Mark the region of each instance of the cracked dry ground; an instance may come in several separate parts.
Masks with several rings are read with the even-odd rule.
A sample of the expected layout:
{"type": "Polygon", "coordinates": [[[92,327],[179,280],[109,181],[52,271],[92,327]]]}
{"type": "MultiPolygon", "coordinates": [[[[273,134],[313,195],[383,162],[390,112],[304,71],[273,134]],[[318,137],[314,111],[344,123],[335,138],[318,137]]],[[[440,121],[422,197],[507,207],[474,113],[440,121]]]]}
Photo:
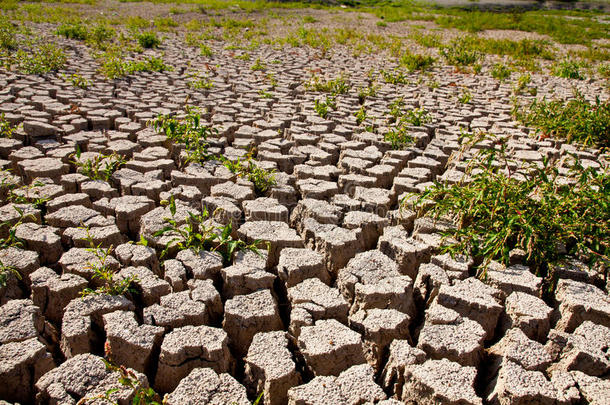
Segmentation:
{"type": "MultiPolygon", "coordinates": [[[[0,251],[1,262],[16,269],[0,292],[0,398],[11,403],[73,404],[117,388],[110,396],[120,404],[132,403],[133,389],[119,384],[119,373],[103,363],[104,347],[111,349],[113,362],[132,369],[144,386],[150,385],[171,404],[248,404],[264,391],[264,404],[397,404],[411,401],[420,404],[562,404],[575,403],[608,404],[610,399],[610,301],[607,282],[577,263],[562,270],[554,298],[542,300],[542,281],[516,260],[510,267],[492,266],[483,282],[474,276],[472,260],[457,260],[439,253],[439,225],[398,207],[404,193],[421,192],[432,180],[455,181],[464,169],[466,157],[447,165],[450,154],[459,148],[460,127],[509,136],[512,156],[530,163],[576,151],[584,165],[599,168],[609,165],[596,149],[579,149],[555,140],[536,140],[510,117],[511,86],[487,77],[456,73],[452,67],[436,67],[432,73],[440,86],[384,84],[364,103],[371,121],[382,128],[389,103],[401,95],[410,107],[424,107],[434,118],[429,125],[409,128],[417,145],[393,151],[381,136],[364,131],[353,115],[360,107],[356,88],[368,85],[366,72],[386,66],[383,56],[355,60],[338,46],[329,59],[316,58],[317,51],[306,48],[280,50],[264,46],[252,53],[267,62],[277,81],[271,98],[262,98],[258,90],[269,89],[263,72],[257,72],[219,46],[210,61],[169,34],[163,46],[174,72],[140,74],[112,82],[96,79],[96,67],[81,43],[61,39],[70,49],[70,64],[94,82],[89,90],[75,89],[56,73],[41,76],[0,73],[0,109],[11,122],[24,124],[12,139],[0,139],[0,164],[7,170],[4,181],[34,186],[20,190],[28,195],[47,199],[44,209],[17,204],[29,216],[15,229],[24,246],[0,251]],[[182,113],[187,103],[199,108],[206,124],[219,130],[210,140],[213,150],[233,159],[246,155],[246,149],[255,146],[259,165],[276,170],[276,184],[265,197],[256,197],[251,182],[237,178],[219,162],[182,165],[181,148],[146,124],[159,114],[182,113]],[[270,243],[263,256],[239,251],[229,266],[216,253],[185,250],[160,258],[164,239],[155,235],[171,211],[160,202],[174,196],[178,218],[207,207],[219,224],[234,220],[233,237],[249,242],[259,239],[270,243]],[[105,264],[123,278],[136,275],[135,292],[120,296],[100,295],[79,296],[82,290],[100,285],[89,265],[94,260],[81,225],[87,226],[94,243],[115,248],[105,264]],[[337,100],[337,109],[322,120],[312,109],[316,94],[302,86],[313,70],[334,78],[342,71],[354,86],[337,100]],[[72,159],[77,146],[82,159],[115,152],[128,160],[108,181],[92,180],[77,171],[72,159]],[[219,65],[208,73],[215,86],[210,90],[191,90],[187,85],[186,62],[197,68],[219,65]],[[460,85],[471,88],[473,100],[465,105],[455,101],[460,85]]],[[[570,94],[571,81],[534,75],[539,94],[570,94]]],[[[20,215],[3,193],[0,219],[14,225],[20,215]]],[[[585,83],[580,89],[590,97],[600,91],[599,83],[585,83]]]]}

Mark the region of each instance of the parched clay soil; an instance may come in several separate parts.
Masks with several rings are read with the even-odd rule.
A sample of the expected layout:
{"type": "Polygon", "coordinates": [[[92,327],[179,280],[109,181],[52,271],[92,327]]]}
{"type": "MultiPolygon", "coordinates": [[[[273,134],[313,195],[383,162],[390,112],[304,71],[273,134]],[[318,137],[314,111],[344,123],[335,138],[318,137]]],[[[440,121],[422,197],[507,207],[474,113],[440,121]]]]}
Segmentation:
{"type": "MultiPolygon", "coordinates": [[[[607,281],[577,261],[562,269],[553,300],[543,299],[543,280],[521,264],[522,256],[515,254],[512,266],[491,266],[484,281],[476,279],[471,258],[454,259],[439,252],[443,225],[398,208],[403,195],[421,192],[435,180],[454,182],[462,176],[469,156],[450,161],[449,156],[458,149],[461,127],[510,137],[510,151],[516,159],[535,163],[577,152],[584,165],[602,169],[609,163],[599,150],[578,148],[552,139],[541,140],[511,118],[512,82],[501,83],[487,74],[471,75],[439,63],[428,76],[410,75],[413,84],[380,84],[376,96],[366,98],[367,123],[385,132],[389,104],[401,95],[408,108],[426,108],[434,120],[409,130],[417,145],[394,151],[382,137],[357,124],[358,89],[368,86],[368,72],[394,67],[384,53],[355,58],[348,49],[337,45],[323,58],[317,49],[261,45],[248,61],[236,59],[223,41],[210,41],[214,56],[201,56],[198,48],[185,45],[181,34],[167,33],[159,51],[174,68],[171,72],[141,73],[114,81],[103,80],[86,45],[54,36],[54,40],[69,48],[69,69],[93,81],[87,91],[71,86],[59,73],[36,76],[0,71],[0,110],[10,122],[24,124],[12,139],[0,138],[0,160],[5,184],[34,185],[22,193],[48,200],[43,208],[11,202],[3,191],[0,212],[2,238],[19,218],[16,207],[31,215],[15,230],[24,245],[0,250],[0,262],[16,269],[0,292],[0,403],[43,404],[108,403],[104,395],[121,404],[130,404],[135,390],[119,383],[119,372],[104,366],[103,355],[111,353],[112,362],[130,369],[143,386],[151,386],[171,404],[249,404],[263,391],[263,404],[609,404],[610,392],[610,300],[607,281]],[[256,158],[263,167],[276,170],[276,184],[265,197],[256,197],[251,182],[237,178],[217,161],[182,165],[182,149],[146,124],[159,114],[182,114],[187,104],[199,108],[206,124],[219,130],[210,140],[215,151],[233,159],[245,156],[247,148],[256,147],[256,158]],[[250,252],[238,252],[232,265],[225,265],[217,253],[184,251],[161,258],[164,240],[155,235],[171,212],[161,200],[176,199],[178,217],[207,208],[220,225],[232,220],[235,239],[270,242],[262,257],[250,252]],[[90,295],[81,299],[81,290],[100,286],[89,265],[96,262],[85,239],[83,224],[101,248],[114,247],[105,264],[121,278],[136,276],[135,291],[124,296],[90,295]],[[328,79],[343,74],[353,84],[347,94],[337,96],[337,109],[323,119],[313,110],[314,100],[322,95],[304,88],[313,71],[328,79]],[[78,147],[84,159],[117,152],[128,162],[107,181],[93,181],[77,171],[73,154],[78,147]],[[188,87],[193,71],[203,72],[215,85],[207,91],[188,87]],[[250,69],[256,57],[267,63],[265,72],[250,69]],[[457,99],[466,88],[473,96],[467,105],[457,99]],[[269,72],[278,80],[273,89],[268,81],[269,72]]],[[[531,85],[548,98],[570,96],[574,85],[589,99],[609,96],[599,81],[575,81],[534,74],[531,85]]],[[[42,24],[34,27],[50,35],[55,27],[42,24]]]]}

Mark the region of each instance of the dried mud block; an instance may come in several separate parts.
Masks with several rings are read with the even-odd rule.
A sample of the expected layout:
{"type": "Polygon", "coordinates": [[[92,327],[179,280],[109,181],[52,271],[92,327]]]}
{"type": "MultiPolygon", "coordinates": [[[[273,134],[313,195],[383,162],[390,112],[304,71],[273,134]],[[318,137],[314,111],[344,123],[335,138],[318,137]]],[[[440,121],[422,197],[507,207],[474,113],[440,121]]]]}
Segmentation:
{"type": "Polygon", "coordinates": [[[442,306],[434,302],[426,312],[425,323],[419,334],[417,347],[425,351],[431,358],[436,359],[446,358],[465,366],[477,366],[481,361],[483,354],[483,343],[485,336],[485,332],[479,323],[459,315],[456,311],[442,306]]]}
{"type": "Polygon", "coordinates": [[[0,250],[0,260],[5,266],[14,268],[19,274],[20,278],[26,285],[30,285],[30,275],[40,267],[39,256],[35,251],[25,250],[13,247],[8,247],[10,248],[0,250]]]}
{"type": "Polygon", "coordinates": [[[164,260],[163,267],[164,280],[168,282],[171,286],[173,292],[178,292],[182,291],[186,289],[187,277],[187,271],[184,265],[179,261],[174,259],[164,260]]]}
{"type": "Polygon", "coordinates": [[[222,315],[223,306],[220,295],[214,286],[211,280],[191,280],[188,290],[169,294],[161,297],[159,306],[157,304],[144,308],[144,322],[148,324],[162,326],[168,330],[174,328],[190,325],[197,326],[218,322],[222,315]]]}
{"type": "Polygon", "coordinates": [[[259,290],[272,289],[274,281],[276,277],[274,274],[265,271],[264,269],[239,264],[226,267],[220,270],[223,281],[223,298],[229,299],[236,295],[245,295],[259,290]]]}
{"type": "Polygon", "coordinates": [[[577,385],[583,399],[590,405],[602,405],[607,404],[608,398],[610,398],[610,380],[590,376],[578,371],[574,371],[570,373],[577,385]]]}
{"type": "Polygon", "coordinates": [[[166,405],[206,405],[223,404],[250,405],[245,388],[230,375],[226,373],[218,374],[211,368],[195,368],[186,377],[182,379],[178,385],[166,398],[166,405]]]}
{"type": "Polygon", "coordinates": [[[565,340],[555,334],[547,343],[547,349],[552,353],[556,353],[556,361],[549,370],[574,371],[580,371],[592,376],[605,376],[610,370],[610,359],[607,354],[608,347],[610,340],[610,328],[600,325],[595,324],[589,321],[585,321],[571,334],[567,335],[565,340]]]}
{"type": "Polygon", "coordinates": [[[555,328],[561,331],[571,332],[579,325],[588,320],[594,323],[610,327],[610,297],[598,288],[592,285],[576,281],[564,279],[560,279],[557,284],[555,295],[556,299],[559,303],[559,312],[561,316],[555,328]]]}
{"type": "Polygon", "coordinates": [[[290,321],[289,330],[293,335],[298,337],[303,326],[310,326],[320,319],[334,319],[342,323],[346,324],[349,310],[349,305],[336,288],[332,288],[315,278],[310,278],[288,289],[287,294],[291,307],[290,321]]]}
{"type": "Polygon", "coordinates": [[[389,345],[389,354],[388,359],[382,372],[380,378],[384,388],[394,393],[394,398],[401,399],[403,396],[403,389],[405,382],[405,375],[416,365],[424,363],[427,354],[423,351],[410,345],[409,341],[396,339],[389,345]]]}
{"type": "Polygon", "coordinates": [[[507,298],[505,302],[505,314],[503,322],[503,328],[508,329],[515,327],[520,329],[531,339],[541,342],[546,340],[550,327],[550,321],[553,310],[541,299],[532,295],[520,292],[513,292],[507,298]]]}
{"type": "MultiPolygon", "coordinates": [[[[42,376],[35,385],[37,390],[36,399],[37,403],[76,405],[82,398],[92,398],[105,395],[108,390],[114,390],[110,395],[110,400],[121,405],[127,405],[131,404],[135,393],[134,389],[120,383],[120,375],[119,371],[108,369],[102,358],[91,354],[81,354],[77,356],[67,360],[61,365],[42,376]]],[[[148,381],[145,375],[131,370],[144,388],[148,386],[148,381]]]]}
{"type": "Polygon", "coordinates": [[[414,314],[413,291],[413,281],[408,277],[400,274],[397,263],[378,250],[373,250],[356,254],[338,274],[337,285],[344,297],[352,304],[350,313],[354,313],[359,310],[375,308],[395,309],[408,314],[414,314]]]}
{"type": "Polygon", "coordinates": [[[135,313],[124,311],[116,311],[103,315],[104,328],[106,335],[106,345],[111,351],[113,360],[122,365],[144,373],[149,370],[153,350],[159,345],[164,332],[164,328],[147,325],[139,325],[135,317],[135,313]]]}
{"type": "Polygon", "coordinates": [[[330,284],[330,276],[324,264],[324,256],[317,252],[306,248],[284,248],[280,254],[277,270],[280,279],[284,282],[286,287],[289,288],[294,286],[309,278],[317,278],[326,284],[330,284]]]}
{"type": "Polygon", "coordinates": [[[422,364],[414,366],[406,372],[402,400],[408,403],[412,401],[422,405],[444,404],[453,405],[482,405],[482,399],[477,396],[474,388],[477,371],[475,367],[466,367],[446,359],[440,360],[429,360],[422,364]]]}
{"type": "Polygon", "coordinates": [[[37,252],[41,264],[53,264],[57,262],[61,256],[63,251],[61,243],[61,237],[58,235],[59,229],[50,226],[46,226],[32,223],[25,223],[17,226],[15,235],[18,239],[22,240],[25,247],[30,250],[37,252]]]}
{"type": "Polygon", "coordinates": [[[215,252],[202,251],[198,252],[190,249],[180,251],[175,258],[187,269],[188,278],[203,280],[207,279],[216,280],[223,265],[222,257],[219,253],[215,252]]]}
{"type": "Polygon", "coordinates": [[[141,217],[156,207],[154,201],[144,196],[123,196],[113,199],[109,202],[113,209],[116,220],[116,224],[122,233],[128,234],[134,237],[139,234],[141,217]]]}
{"type": "Polygon", "coordinates": [[[410,339],[409,326],[411,319],[407,314],[398,311],[394,309],[370,309],[359,311],[349,317],[349,323],[350,327],[358,332],[363,336],[365,355],[369,364],[371,364],[376,371],[379,371],[383,361],[386,350],[390,343],[395,339],[410,339]]]}
{"type": "Polygon", "coordinates": [[[486,285],[476,278],[469,278],[465,280],[459,281],[452,285],[443,285],[440,289],[437,298],[438,305],[439,304],[457,311],[460,315],[476,321],[482,326],[486,333],[485,338],[489,339],[493,337],[494,330],[503,311],[502,300],[502,293],[498,290],[492,287],[486,285]]]}
{"type": "Polygon", "coordinates": [[[114,253],[123,267],[135,266],[133,267],[141,266],[146,267],[153,271],[156,275],[161,275],[159,263],[155,250],[147,246],[130,243],[127,243],[116,246],[114,253]]]}
{"type": "Polygon", "coordinates": [[[498,374],[494,380],[490,385],[490,391],[487,397],[487,401],[492,404],[511,405],[531,404],[534,403],[544,405],[566,404],[571,402],[566,397],[565,393],[560,390],[539,371],[529,371],[518,364],[506,359],[502,361],[498,374]]]}
{"type": "Polygon", "coordinates": [[[366,363],[364,355],[361,335],[335,320],[318,320],[314,326],[304,326],[298,338],[298,346],[309,370],[316,376],[338,375],[344,370],[354,365],[366,363]]]}
{"type": "Polygon", "coordinates": [[[132,284],[138,293],[138,296],[144,306],[149,306],[158,303],[161,297],[170,293],[171,292],[171,288],[170,284],[153,273],[149,268],[141,266],[136,267],[128,267],[119,271],[116,278],[123,279],[134,278],[132,284]]]}
{"type": "Polygon", "coordinates": [[[68,273],[59,275],[49,268],[41,267],[30,275],[31,280],[32,298],[34,304],[40,308],[44,314],[46,318],[59,325],[62,319],[65,307],[74,299],[78,297],[83,290],[87,287],[87,281],[83,278],[75,274],[68,273]]]}
{"type": "Polygon", "coordinates": [[[87,208],[91,208],[92,204],[90,199],[88,195],[84,193],[72,193],[70,194],[65,194],[61,196],[55,198],[47,203],[47,213],[53,213],[58,211],[63,208],[73,206],[83,206],[87,208]]]}
{"type": "Polygon", "coordinates": [[[504,359],[518,364],[527,370],[544,371],[550,364],[553,360],[549,353],[541,343],[529,339],[520,329],[515,328],[509,330],[500,341],[488,349],[488,353],[496,357],[498,364],[504,359]]]}
{"type": "Polygon", "coordinates": [[[485,282],[503,292],[504,296],[508,296],[513,292],[522,292],[540,297],[542,282],[542,278],[538,277],[531,273],[528,267],[518,264],[507,267],[497,262],[492,262],[486,272],[486,277],[485,282]]]}
{"type": "Polygon", "coordinates": [[[123,296],[113,296],[105,295],[91,295],[81,298],[74,299],[66,306],[62,322],[60,347],[62,352],[66,358],[71,358],[79,354],[92,352],[92,347],[101,346],[101,336],[98,336],[95,330],[103,330],[103,323],[102,316],[107,313],[113,312],[118,310],[129,311],[134,311],[134,306],[128,299],[123,296]]]}
{"type": "Polygon", "coordinates": [[[225,313],[223,323],[223,328],[229,336],[232,349],[241,356],[245,356],[247,352],[253,337],[257,333],[283,329],[283,327],[276,301],[269,290],[262,290],[246,295],[238,295],[225,302],[225,313]]]}
{"type": "Polygon", "coordinates": [[[448,253],[444,253],[446,254],[432,256],[430,260],[431,264],[437,265],[446,271],[448,278],[453,281],[466,279],[469,275],[469,269],[473,266],[474,262],[473,258],[460,255],[455,256],[457,257],[453,257],[448,253]]]}
{"type": "Polygon", "coordinates": [[[426,263],[421,265],[414,283],[413,292],[414,298],[420,306],[427,307],[432,303],[438,294],[442,285],[450,285],[450,281],[447,273],[443,268],[431,263],[426,263]]]}
{"type": "Polygon", "coordinates": [[[255,335],[245,360],[245,382],[255,395],[264,391],[263,400],[265,404],[274,405],[286,404],[287,398],[287,393],[290,388],[299,385],[301,381],[300,375],[296,370],[296,366],[292,358],[292,354],[288,347],[288,339],[285,331],[263,332],[255,335]]]}
{"type": "Polygon", "coordinates": [[[303,232],[305,219],[311,218],[322,224],[330,224],[339,225],[342,215],[342,211],[340,207],[323,200],[318,200],[310,198],[304,198],[298,202],[292,211],[290,218],[290,223],[298,232],[303,232]]]}
{"type": "Polygon", "coordinates": [[[255,196],[254,192],[252,188],[247,186],[234,183],[229,181],[230,182],[226,182],[212,186],[210,192],[212,197],[225,197],[237,202],[240,205],[247,200],[254,200],[255,196]]]}
{"type": "Polygon", "coordinates": [[[33,179],[40,178],[50,178],[59,183],[61,176],[69,172],[69,166],[61,161],[62,160],[46,157],[42,157],[44,158],[23,160],[18,163],[21,172],[24,173],[25,183],[31,183],[33,179]]]}
{"type": "Polygon", "coordinates": [[[322,180],[310,178],[309,179],[299,180],[296,182],[296,186],[303,199],[308,198],[319,200],[328,200],[336,194],[338,194],[339,190],[336,182],[322,180]]]}
{"type": "Polygon", "coordinates": [[[362,245],[364,249],[371,249],[375,247],[380,236],[383,232],[384,228],[389,225],[389,220],[371,212],[355,211],[350,211],[345,216],[343,220],[343,227],[350,229],[361,229],[362,245]]]}
{"type": "Polygon", "coordinates": [[[356,254],[362,250],[361,229],[357,229],[351,230],[333,225],[329,224],[321,224],[311,218],[307,218],[303,224],[305,240],[309,241],[310,247],[314,246],[316,250],[320,252],[324,255],[326,267],[330,273],[336,275],[338,271],[346,265],[356,254]]]}
{"type": "Polygon", "coordinates": [[[307,384],[291,388],[288,393],[288,405],[312,405],[335,404],[368,404],[377,403],[381,404],[387,397],[381,388],[374,382],[374,370],[368,365],[363,364],[350,367],[343,372],[338,377],[328,376],[321,376],[315,377],[312,381],[307,384]]]}
{"type": "Polygon", "coordinates": [[[33,338],[37,338],[44,330],[44,318],[39,307],[34,305],[32,301],[28,299],[20,299],[18,300],[12,300],[0,307],[0,344],[2,345],[14,342],[18,342],[33,338]]]}
{"type": "Polygon", "coordinates": [[[155,379],[155,389],[161,392],[171,392],[177,387],[181,380],[189,374],[195,368],[208,367],[219,373],[231,372],[233,365],[233,359],[229,350],[227,334],[221,329],[207,326],[186,326],[174,330],[165,336],[161,348],[157,372],[155,379]]]}
{"type": "Polygon", "coordinates": [[[303,242],[295,230],[290,228],[287,223],[275,221],[254,221],[244,223],[238,230],[239,237],[248,243],[252,243],[257,240],[269,243],[269,265],[276,266],[278,262],[280,253],[284,248],[299,248],[303,247],[303,242]]]}
{"type": "Polygon", "coordinates": [[[34,395],[34,385],[42,375],[55,367],[55,363],[50,353],[48,353],[45,346],[35,338],[31,338],[18,342],[16,341],[0,345],[0,382],[0,397],[6,400],[24,403],[31,403],[34,395]]]}
{"type": "Polygon", "coordinates": [[[287,207],[283,205],[281,205],[277,199],[264,197],[261,197],[251,201],[245,201],[243,205],[246,221],[279,221],[288,223],[289,217],[289,211],[287,207]]]}
{"type": "Polygon", "coordinates": [[[415,280],[418,269],[421,263],[429,262],[431,253],[431,247],[427,244],[409,237],[407,231],[401,226],[396,226],[392,227],[386,227],[378,242],[378,249],[385,254],[397,262],[399,266],[399,272],[408,276],[415,280]]]}

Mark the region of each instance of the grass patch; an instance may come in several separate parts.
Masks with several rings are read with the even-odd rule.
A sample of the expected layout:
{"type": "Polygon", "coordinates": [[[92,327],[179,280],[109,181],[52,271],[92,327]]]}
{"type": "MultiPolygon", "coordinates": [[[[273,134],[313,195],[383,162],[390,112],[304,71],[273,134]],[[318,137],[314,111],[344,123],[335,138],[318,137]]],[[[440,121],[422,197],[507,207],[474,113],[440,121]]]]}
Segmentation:
{"type": "Polygon", "coordinates": [[[568,257],[583,257],[592,262],[598,260],[609,263],[610,247],[610,177],[607,172],[596,172],[593,168],[585,169],[576,162],[571,168],[570,174],[573,181],[566,184],[560,181],[559,168],[545,159],[542,167],[534,167],[516,173],[507,151],[507,138],[491,138],[486,135],[470,135],[463,148],[462,153],[486,139],[496,147],[480,149],[467,168],[468,180],[451,185],[437,183],[419,196],[413,204],[419,216],[448,219],[453,225],[445,233],[443,251],[456,255],[472,255],[480,264],[479,275],[484,276],[486,267],[493,259],[509,266],[511,249],[519,248],[526,252],[526,262],[540,277],[548,274],[549,266],[568,257]]]}
{"type": "Polygon", "coordinates": [[[553,75],[563,78],[582,80],[587,79],[582,72],[581,69],[585,67],[583,63],[578,61],[569,59],[566,59],[557,63],[552,67],[552,71],[553,75]]]}
{"type": "Polygon", "coordinates": [[[601,102],[597,97],[596,103],[590,104],[581,94],[577,93],[574,98],[567,101],[555,100],[550,101],[544,100],[535,100],[522,111],[520,106],[516,104],[513,111],[515,118],[524,124],[536,128],[544,137],[553,137],[564,138],[569,142],[575,142],[587,145],[596,145],[602,147],[610,147],[610,102],[601,102]]]}

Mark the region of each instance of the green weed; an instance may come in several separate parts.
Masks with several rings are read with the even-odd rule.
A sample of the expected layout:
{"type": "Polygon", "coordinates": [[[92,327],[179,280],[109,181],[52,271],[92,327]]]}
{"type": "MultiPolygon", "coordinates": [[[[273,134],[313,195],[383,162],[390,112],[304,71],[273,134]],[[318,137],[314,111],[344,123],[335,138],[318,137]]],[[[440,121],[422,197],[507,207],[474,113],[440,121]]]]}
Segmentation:
{"type": "Polygon", "coordinates": [[[16,130],[16,127],[11,124],[10,122],[5,119],[5,117],[4,113],[0,113],[0,138],[12,138],[13,135],[16,130]]]}
{"type": "Polygon", "coordinates": [[[74,152],[72,163],[77,167],[79,172],[93,180],[102,180],[108,182],[111,178],[115,171],[121,168],[126,162],[125,158],[115,153],[108,155],[98,154],[93,159],[81,160],[81,152],[79,147],[75,153],[74,152]]]}
{"type": "Polygon", "coordinates": [[[459,96],[458,94],[458,101],[463,104],[468,104],[472,99],[472,95],[470,91],[466,88],[463,88],[460,94],[459,96]]]}
{"type": "Polygon", "coordinates": [[[501,63],[496,63],[492,69],[491,72],[491,76],[498,80],[503,81],[509,78],[512,72],[510,68],[505,65],[501,63]]]}
{"type": "Polygon", "coordinates": [[[598,97],[593,105],[586,100],[582,94],[576,93],[575,97],[567,101],[556,100],[550,101],[544,100],[535,100],[521,112],[520,106],[516,105],[514,109],[514,117],[526,125],[534,127],[545,136],[564,138],[569,142],[575,142],[587,145],[596,145],[604,147],[610,147],[610,103],[600,101],[598,97]]]}
{"type": "Polygon", "coordinates": [[[269,171],[262,168],[258,165],[250,152],[245,159],[240,159],[233,161],[223,158],[220,159],[228,169],[239,177],[246,179],[252,182],[257,196],[264,196],[277,184],[275,178],[275,171],[269,171]]]}
{"type": "Polygon", "coordinates": [[[116,270],[112,269],[108,264],[108,260],[113,250],[112,246],[105,249],[101,247],[101,244],[96,245],[90,233],[89,227],[82,227],[86,233],[86,240],[89,244],[87,251],[93,253],[96,259],[88,262],[87,266],[93,273],[92,277],[101,280],[102,285],[94,290],[90,288],[85,288],[81,293],[82,298],[88,295],[122,295],[128,292],[134,293],[137,291],[131,287],[134,282],[139,281],[135,275],[116,280],[116,270]]]}
{"type": "Polygon", "coordinates": [[[265,63],[259,58],[258,57],[255,61],[255,63],[251,66],[251,70],[256,71],[265,71],[267,68],[265,63]]]}
{"type": "Polygon", "coordinates": [[[553,66],[552,71],[553,75],[564,78],[573,79],[584,80],[586,77],[582,74],[581,70],[584,66],[581,62],[569,59],[566,59],[557,63],[553,66]]]}
{"type": "Polygon", "coordinates": [[[137,34],[136,38],[139,45],[143,48],[148,49],[153,48],[157,48],[161,44],[161,40],[157,37],[156,32],[148,31],[137,34]]]}
{"type": "Polygon", "coordinates": [[[92,84],[92,82],[81,75],[77,74],[73,74],[69,75],[63,75],[65,81],[69,83],[73,86],[78,88],[85,89],[89,88],[92,84]]]}
{"type": "Polygon", "coordinates": [[[457,66],[469,66],[473,65],[483,58],[483,54],[472,46],[470,41],[465,38],[456,38],[447,45],[440,48],[440,52],[449,64],[457,66]]]}
{"type": "Polygon", "coordinates": [[[335,98],[332,96],[326,96],[324,101],[317,99],[314,100],[314,109],[319,116],[325,119],[328,117],[329,109],[336,110],[337,107],[335,98]]]}
{"type": "Polygon", "coordinates": [[[343,94],[347,93],[351,86],[348,80],[342,75],[339,76],[333,79],[326,80],[322,80],[319,76],[313,75],[309,81],[305,85],[306,90],[311,91],[330,93],[333,95],[343,94]]]}
{"type": "Polygon", "coordinates": [[[84,40],[88,38],[88,32],[86,27],[79,22],[75,23],[65,23],[59,26],[56,31],[55,31],[57,35],[61,35],[69,39],[84,40]]]}
{"type": "Polygon", "coordinates": [[[436,60],[434,57],[427,55],[409,53],[405,53],[399,60],[400,65],[406,68],[410,72],[419,71],[423,71],[427,70],[433,66],[436,60]]]}
{"type": "Polygon", "coordinates": [[[541,167],[533,166],[516,173],[507,151],[507,138],[501,139],[479,134],[468,136],[461,153],[486,139],[496,147],[479,149],[466,170],[469,180],[451,185],[437,183],[419,196],[413,205],[419,217],[425,215],[452,221],[454,225],[444,233],[444,245],[441,251],[457,255],[470,255],[483,262],[479,268],[479,275],[484,276],[486,268],[493,259],[509,266],[511,250],[518,248],[527,252],[526,263],[534,269],[537,275],[546,276],[551,265],[571,256],[588,258],[591,262],[599,260],[610,264],[610,177],[607,172],[597,172],[592,168],[584,169],[576,158],[570,172],[573,183],[560,183],[559,167],[545,159],[541,167]]]}

